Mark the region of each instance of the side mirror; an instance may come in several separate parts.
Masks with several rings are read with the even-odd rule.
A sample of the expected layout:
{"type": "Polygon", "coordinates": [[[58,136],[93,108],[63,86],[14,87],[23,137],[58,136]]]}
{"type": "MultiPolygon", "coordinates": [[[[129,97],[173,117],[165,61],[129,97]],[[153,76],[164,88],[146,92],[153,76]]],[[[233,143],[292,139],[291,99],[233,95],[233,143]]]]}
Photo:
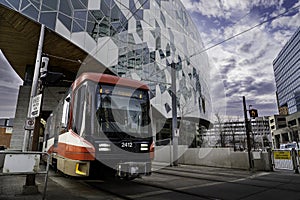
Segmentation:
{"type": "Polygon", "coordinates": [[[70,102],[71,99],[69,95],[65,100],[66,102],[70,102]]]}

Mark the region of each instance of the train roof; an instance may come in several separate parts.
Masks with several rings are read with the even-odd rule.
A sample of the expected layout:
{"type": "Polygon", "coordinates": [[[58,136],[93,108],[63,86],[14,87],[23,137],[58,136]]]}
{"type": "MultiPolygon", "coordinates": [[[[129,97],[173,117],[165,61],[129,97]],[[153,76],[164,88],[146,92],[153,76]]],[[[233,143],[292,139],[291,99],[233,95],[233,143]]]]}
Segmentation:
{"type": "Polygon", "coordinates": [[[79,85],[87,80],[88,80],[100,83],[104,83],[112,85],[119,85],[128,87],[141,89],[145,90],[149,90],[149,87],[144,83],[140,81],[130,79],[116,76],[106,74],[90,72],[87,72],[83,73],[77,78],[76,79],[72,85],[73,90],[74,89],[78,87],[79,85]]]}

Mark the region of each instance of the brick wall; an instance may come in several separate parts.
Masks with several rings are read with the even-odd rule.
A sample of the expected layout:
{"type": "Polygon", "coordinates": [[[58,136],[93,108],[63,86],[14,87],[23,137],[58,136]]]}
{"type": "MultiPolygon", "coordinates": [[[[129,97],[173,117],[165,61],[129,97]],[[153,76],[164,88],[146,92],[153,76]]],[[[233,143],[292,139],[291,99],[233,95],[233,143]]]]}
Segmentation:
{"type": "Polygon", "coordinates": [[[4,147],[8,148],[10,147],[10,143],[12,134],[8,133],[6,133],[6,128],[0,127],[0,146],[6,146],[4,147]]]}

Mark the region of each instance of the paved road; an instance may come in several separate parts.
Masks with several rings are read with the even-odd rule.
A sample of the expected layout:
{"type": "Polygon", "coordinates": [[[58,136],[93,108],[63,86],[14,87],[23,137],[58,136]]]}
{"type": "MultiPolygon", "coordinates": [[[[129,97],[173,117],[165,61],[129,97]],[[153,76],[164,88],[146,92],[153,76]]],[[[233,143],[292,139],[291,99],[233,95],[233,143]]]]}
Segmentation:
{"type": "Polygon", "coordinates": [[[246,171],[217,168],[200,167],[184,166],[161,169],[155,172],[151,176],[129,182],[112,182],[108,181],[99,183],[91,180],[84,182],[88,185],[111,194],[117,193],[117,196],[124,199],[141,199],[145,200],[166,199],[187,199],[191,200],[195,199],[226,199],[230,200],[239,199],[243,199],[248,200],[253,199],[257,200],[262,199],[300,199],[300,175],[296,175],[291,172],[274,172],[270,173],[264,172],[256,172],[254,173],[246,171]]]}
{"type": "MultiPolygon", "coordinates": [[[[175,167],[169,167],[161,169],[157,169],[151,176],[139,178],[133,181],[101,180],[88,179],[68,178],[53,172],[50,173],[49,182],[49,186],[47,190],[47,199],[120,199],[141,199],[145,200],[168,199],[186,199],[190,200],[199,199],[216,199],[233,200],[237,199],[246,200],[287,199],[291,200],[296,199],[300,199],[300,175],[289,172],[280,171],[276,172],[252,172],[240,170],[235,170],[219,168],[192,166],[181,166],[175,167]]],[[[14,181],[12,177],[6,178],[0,177],[0,199],[41,199],[40,196],[31,197],[18,194],[13,195],[4,190],[5,181],[10,184],[14,181]]],[[[13,182],[18,190],[17,184],[20,183],[20,176],[17,182],[13,182]]],[[[40,188],[43,185],[39,184],[40,188]]]]}

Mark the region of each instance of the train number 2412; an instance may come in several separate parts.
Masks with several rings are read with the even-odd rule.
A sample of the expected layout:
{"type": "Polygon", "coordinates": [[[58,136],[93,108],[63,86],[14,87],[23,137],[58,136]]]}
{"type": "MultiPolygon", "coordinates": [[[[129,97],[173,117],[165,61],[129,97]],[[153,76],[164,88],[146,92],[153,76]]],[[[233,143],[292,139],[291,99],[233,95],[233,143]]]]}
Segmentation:
{"type": "Polygon", "coordinates": [[[132,148],[133,147],[133,143],[131,142],[122,142],[121,144],[121,148],[132,148]]]}

